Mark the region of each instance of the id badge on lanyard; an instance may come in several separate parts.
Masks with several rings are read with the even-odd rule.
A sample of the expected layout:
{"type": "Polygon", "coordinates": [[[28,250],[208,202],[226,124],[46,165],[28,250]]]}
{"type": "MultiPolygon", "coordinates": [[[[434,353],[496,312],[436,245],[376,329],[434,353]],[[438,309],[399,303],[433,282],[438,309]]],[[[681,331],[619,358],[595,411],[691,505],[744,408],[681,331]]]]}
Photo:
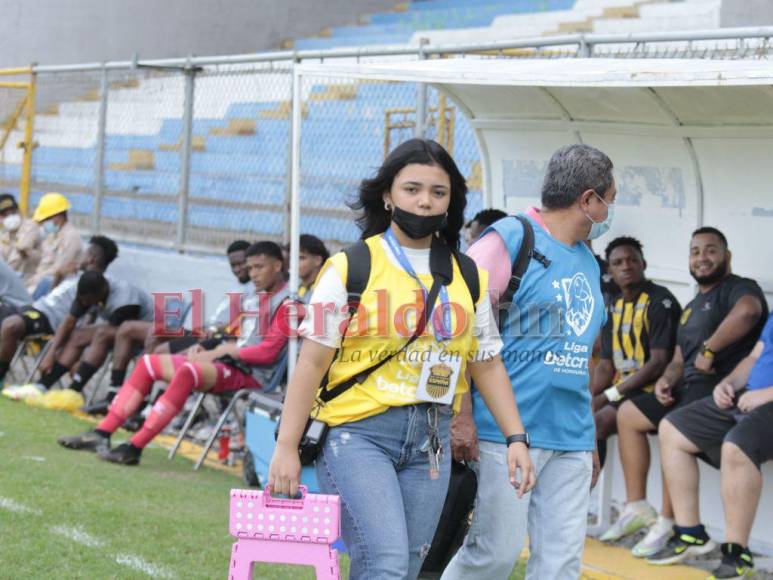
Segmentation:
{"type": "Polygon", "coordinates": [[[451,405],[453,400],[462,362],[458,356],[452,356],[447,351],[440,352],[432,350],[423,363],[415,397],[420,401],[438,404],[451,405]]]}

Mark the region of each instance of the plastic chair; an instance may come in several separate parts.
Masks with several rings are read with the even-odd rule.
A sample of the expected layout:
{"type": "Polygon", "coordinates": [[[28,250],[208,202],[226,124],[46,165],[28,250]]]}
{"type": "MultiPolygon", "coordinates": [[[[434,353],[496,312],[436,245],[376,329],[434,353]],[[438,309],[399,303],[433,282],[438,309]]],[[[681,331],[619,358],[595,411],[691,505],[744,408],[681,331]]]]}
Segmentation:
{"type": "Polygon", "coordinates": [[[230,580],[249,580],[252,576],[252,565],[256,562],[314,566],[317,580],[334,580],[340,578],[337,550],[331,546],[340,537],[340,498],[334,495],[308,494],[305,486],[299,486],[300,499],[282,499],[271,496],[269,487],[262,491],[252,490],[231,490],[229,532],[238,540],[233,544],[228,576],[230,580]]]}
{"type": "Polygon", "coordinates": [[[31,382],[43,359],[52,344],[53,335],[31,335],[23,338],[12,359],[9,368],[13,371],[17,362],[21,362],[27,377],[21,384],[26,384],[31,382]],[[24,359],[24,354],[32,342],[40,342],[45,340],[45,344],[42,347],[39,352],[34,358],[32,366],[29,369],[24,359]]]}
{"type": "MultiPolygon", "coordinates": [[[[227,419],[230,415],[238,400],[256,390],[254,389],[241,389],[234,392],[213,394],[222,400],[228,400],[228,404],[220,416],[208,439],[205,443],[202,452],[194,465],[194,470],[198,470],[206,458],[227,419]]],[[[168,455],[170,460],[174,457],[203,403],[204,399],[209,393],[202,392],[197,395],[195,403],[178,435],[176,440],[168,455]]],[[[287,366],[287,351],[285,350],[276,366],[270,382],[263,388],[261,392],[271,392],[278,388],[286,372],[287,366]]]]}

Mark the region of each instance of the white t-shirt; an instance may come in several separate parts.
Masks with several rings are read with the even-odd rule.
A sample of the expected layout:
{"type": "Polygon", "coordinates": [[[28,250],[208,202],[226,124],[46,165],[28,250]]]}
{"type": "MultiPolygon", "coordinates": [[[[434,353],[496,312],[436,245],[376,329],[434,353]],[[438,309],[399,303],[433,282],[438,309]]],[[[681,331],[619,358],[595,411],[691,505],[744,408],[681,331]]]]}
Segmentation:
{"type": "MultiPolygon", "coordinates": [[[[347,309],[348,295],[340,272],[334,266],[327,269],[317,282],[306,310],[306,315],[299,328],[299,335],[331,348],[339,348],[342,336],[340,330],[343,322],[350,318],[347,309]],[[325,310],[324,335],[314,334],[315,323],[314,312],[324,312],[321,308],[314,308],[313,304],[335,304],[335,311],[325,310]]],[[[503,346],[487,294],[480,302],[476,312],[473,331],[479,342],[479,350],[473,360],[484,360],[498,355],[503,346]]],[[[403,247],[406,257],[417,274],[430,274],[429,249],[415,249],[403,247]]],[[[381,242],[390,261],[399,268],[399,262],[382,238],[381,242]]]]}

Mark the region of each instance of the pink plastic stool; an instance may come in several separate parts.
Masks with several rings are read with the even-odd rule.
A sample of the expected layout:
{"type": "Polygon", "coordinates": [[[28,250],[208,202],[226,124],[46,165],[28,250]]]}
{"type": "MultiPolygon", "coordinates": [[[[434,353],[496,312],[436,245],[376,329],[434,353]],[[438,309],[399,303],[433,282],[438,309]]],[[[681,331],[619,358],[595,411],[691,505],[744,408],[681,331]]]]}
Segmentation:
{"type": "Polygon", "coordinates": [[[283,499],[271,497],[269,487],[264,490],[230,490],[230,534],[238,539],[233,545],[229,571],[229,580],[248,580],[252,577],[251,570],[253,562],[314,566],[317,580],[339,580],[338,553],[330,546],[340,537],[340,508],[339,497],[334,495],[308,494],[305,486],[300,486],[301,497],[297,499],[283,499]]]}

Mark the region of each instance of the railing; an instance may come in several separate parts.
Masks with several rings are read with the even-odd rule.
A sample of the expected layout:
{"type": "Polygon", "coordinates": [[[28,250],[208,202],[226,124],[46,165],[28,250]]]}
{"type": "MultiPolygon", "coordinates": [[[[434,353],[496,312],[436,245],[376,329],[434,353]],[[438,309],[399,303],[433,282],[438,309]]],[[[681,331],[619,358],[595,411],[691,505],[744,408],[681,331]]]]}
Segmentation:
{"type": "MultiPolygon", "coordinates": [[[[83,231],[108,233],[117,239],[188,251],[219,251],[235,238],[289,240],[290,118],[293,100],[292,71],[294,63],[310,61],[458,58],[665,58],[770,58],[773,27],[616,35],[580,34],[485,43],[315,50],[168,59],[137,59],[100,63],[31,67],[37,83],[35,130],[30,140],[9,130],[0,153],[0,185],[7,190],[20,189],[24,169],[15,148],[20,141],[39,145],[32,156],[30,188],[32,205],[44,191],[60,190],[72,199],[74,221],[83,231]]],[[[304,102],[304,146],[310,149],[301,168],[302,230],[328,240],[333,248],[349,242],[356,233],[344,202],[356,192],[359,180],[380,164],[385,148],[415,133],[454,143],[454,154],[471,183],[470,212],[481,208],[479,154],[470,128],[461,111],[446,120],[444,103],[433,89],[420,85],[324,81],[300,95],[304,102]],[[413,129],[393,131],[385,120],[388,111],[419,111],[407,123],[413,129]]]]}

